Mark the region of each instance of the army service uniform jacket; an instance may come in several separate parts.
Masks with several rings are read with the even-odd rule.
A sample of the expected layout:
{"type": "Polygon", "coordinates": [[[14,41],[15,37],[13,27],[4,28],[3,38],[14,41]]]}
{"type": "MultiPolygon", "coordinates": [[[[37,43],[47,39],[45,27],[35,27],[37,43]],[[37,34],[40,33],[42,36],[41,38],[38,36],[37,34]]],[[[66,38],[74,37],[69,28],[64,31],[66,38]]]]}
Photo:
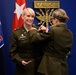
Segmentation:
{"type": "Polygon", "coordinates": [[[15,75],[34,75],[34,53],[32,45],[30,41],[30,39],[28,35],[28,33],[24,27],[23,25],[22,27],[13,31],[10,39],[10,50],[9,54],[11,58],[16,64],[16,71],[15,75]],[[22,60],[29,61],[31,60],[33,62],[31,62],[27,65],[23,66],[25,65],[22,65],[22,62],[21,64],[22,60]]]}
{"type": "Polygon", "coordinates": [[[44,45],[43,43],[44,47],[43,45],[44,54],[38,69],[38,72],[43,73],[45,75],[68,75],[68,66],[66,61],[66,57],[67,53],[71,50],[73,41],[73,35],[71,31],[67,28],[66,24],[62,24],[55,26],[51,26],[49,32],[47,33],[42,33],[35,30],[32,30],[30,33],[30,37],[32,38],[31,41],[34,42],[40,42],[38,41],[42,42],[40,41],[44,42],[45,41],[44,45]]]}

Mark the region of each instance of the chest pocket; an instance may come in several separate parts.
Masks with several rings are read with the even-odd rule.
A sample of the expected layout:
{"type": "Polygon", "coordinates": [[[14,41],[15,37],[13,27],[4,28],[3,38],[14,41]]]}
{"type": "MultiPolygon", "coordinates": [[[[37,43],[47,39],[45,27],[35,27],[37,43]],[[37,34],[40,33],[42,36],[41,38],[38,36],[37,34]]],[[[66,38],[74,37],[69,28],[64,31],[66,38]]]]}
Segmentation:
{"type": "Polygon", "coordinates": [[[25,36],[27,35],[21,34],[21,36],[19,38],[19,43],[18,41],[19,45],[25,45],[29,43],[29,37],[25,36]]]}

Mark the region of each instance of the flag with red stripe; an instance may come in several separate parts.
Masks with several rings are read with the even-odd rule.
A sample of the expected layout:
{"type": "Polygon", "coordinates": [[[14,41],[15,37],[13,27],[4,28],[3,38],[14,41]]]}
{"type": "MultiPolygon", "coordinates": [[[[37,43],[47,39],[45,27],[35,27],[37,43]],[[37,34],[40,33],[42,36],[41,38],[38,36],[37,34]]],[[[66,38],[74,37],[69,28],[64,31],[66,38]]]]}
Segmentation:
{"type": "Polygon", "coordinates": [[[25,7],[26,9],[26,0],[16,0],[15,5],[14,16],[13,17],[12,30],[13,30],[22,26],[23,22],[22,18],[21,17],[22,11],[25,7]]]}

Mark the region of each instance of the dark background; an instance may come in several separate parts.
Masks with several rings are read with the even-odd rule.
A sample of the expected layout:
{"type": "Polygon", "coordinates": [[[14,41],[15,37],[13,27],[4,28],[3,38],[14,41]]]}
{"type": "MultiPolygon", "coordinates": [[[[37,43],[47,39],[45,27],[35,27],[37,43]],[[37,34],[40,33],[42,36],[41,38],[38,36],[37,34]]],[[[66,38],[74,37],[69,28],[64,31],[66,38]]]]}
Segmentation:
{"type": "MultiPolygon", "coordinates": [[[[9,44],[11,32],[12,30],[11,31],[12,27],[11,29],[12,25],[12,23],[14,8],[15,0],[0,0],[0,17],[2,24],[3,33],[4,37],[4,45],[5,43],[4,48],[3,46],[0,50],[0,75],[13,75],[14,71],[15,65],[11,60],[9,57],[9,44]]],[[[75,10],[76,4],[76,0],[60,0],[60,7],[64,9],[67,13],[70,18],[69,22],[67,23],[69,28],[70,28],[74,35],[75,38],[76,36],[76,18],[75,20],[76,16],[76,8],[75,10]]],[[[74,37],[74,41],[73,46],[71,50],[72,56],[70,56],[67,60],[67,61],[69,65],[69,75],[76,75],[76,40],[74,37]]],[[[36,11],[36,9],[34,9],[33,2],[34,4],[34,0],[26,0],[26,5],[27,7],[31,7],[32,8],[36,11]]],[[[36,17],[34,23],[37,24],[38,23],[38,19],[37,21],[36,17]]]]}

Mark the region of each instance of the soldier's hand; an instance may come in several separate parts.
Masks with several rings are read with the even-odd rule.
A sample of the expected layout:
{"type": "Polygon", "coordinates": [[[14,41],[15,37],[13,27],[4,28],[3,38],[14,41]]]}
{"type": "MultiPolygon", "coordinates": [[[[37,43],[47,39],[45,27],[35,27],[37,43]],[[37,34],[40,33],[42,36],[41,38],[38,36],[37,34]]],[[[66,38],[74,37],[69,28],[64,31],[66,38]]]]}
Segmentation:
{"type": "Polygon", "coordinates": [[[25,66],[31,62],[33,61],[29,60],[31,61],[24,61],[23,59],[22,64],[25,66]]]}

